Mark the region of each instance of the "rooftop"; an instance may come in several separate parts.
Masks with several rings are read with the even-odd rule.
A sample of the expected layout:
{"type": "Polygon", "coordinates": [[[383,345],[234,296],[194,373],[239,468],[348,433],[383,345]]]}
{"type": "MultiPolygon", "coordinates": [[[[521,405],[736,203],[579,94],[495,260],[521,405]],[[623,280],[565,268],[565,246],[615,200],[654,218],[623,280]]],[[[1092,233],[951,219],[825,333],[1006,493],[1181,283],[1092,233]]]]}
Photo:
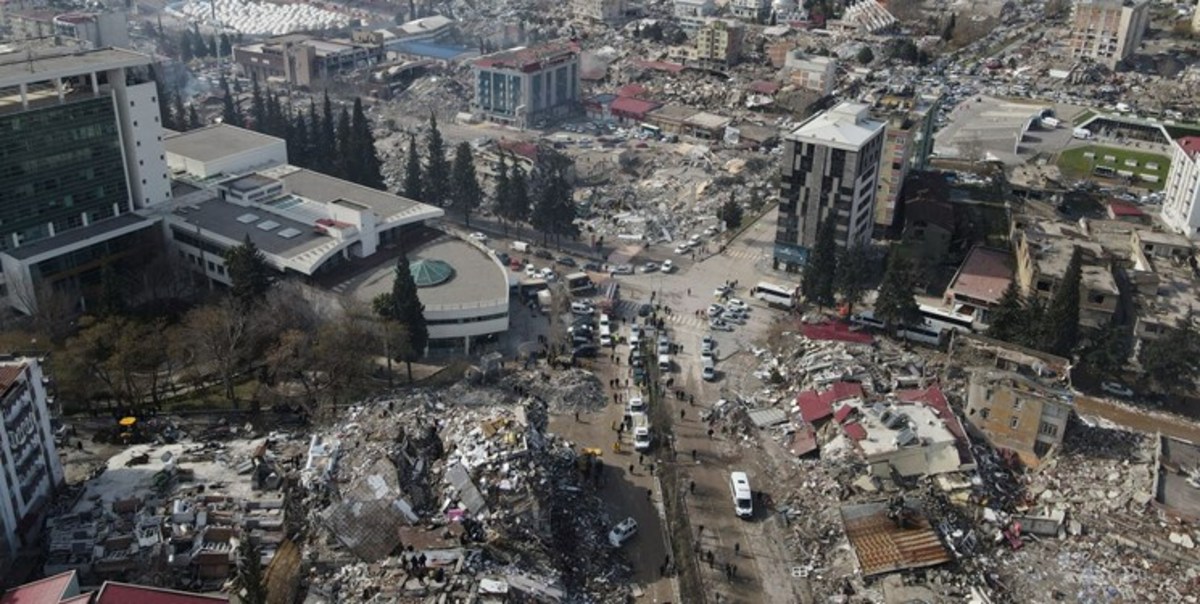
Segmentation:
{"type": "Polygon", "coordinates": [[[284,143],[282,139],[226,124],[214,124],[202,128],[165,136],[163,142],[167,152],[204,162],[208,162],[230,156],[284,143]]]}
{"type": "Polygon", "coordinates": [[[905,569],[921,568],[950,562],[951,556],[923,513],[910,507],[910,526],[902,527],[888,517],[888,503],[883,501],[869,503],[845,505],[840,508],[844,530],[850,543],[854,549],[864,577],[905,569]]]}
{"type": "Polygon", "coordinates": [[[925,469],[917,474],[935,474],[959,471],[963,463],[959,457],[954,434],[949,431],[936,411],[925,404],[911,404],[901,405],[882,403],[870,403],[860,400],[849,400],[846,405],[857,410],[855,423],[863,427],[866,437],[855,441],[858,447],[869,460],[876,459],[904,449],[926,448],[925,469]]]}
{"type": "Polygon", "coordinates": [[[670,121],[682,122],[700,112],[696,109],[677,104],[668,104],[655,109],[651,112],[654,117],[670,121]]]}
{"type": "Polygon", "coordinates": [[[581,47],[576,43],[571,41],[558,41],[532,47],[520,47],[483,56],[475,61],[475,65],[479,67],[489,67],[522,70],[531,70],[540,68],[543,62],[570,56],[577,56],[581,47]]]}
{"type": "Polygon", "coordinates": [[[610,110],[614,112],[619,112],[632,115],[643,115],[659,107],[661,103],[635,98],[622,96],[615,99],[611,104],[610,110]]]}
{"type": "Polygon", "coordinates": [[[289,165],[272,168],[259,173],[264,175],[282,180],[289,191],[296,195],[322,203],[333,203],[343,201],[351,201],[368,207],[380,216],[381,222],[396,220],[405,215],[423,211],[435,211],[439,217],[442,211],[410,199],[343,180],[305,169],[289,165]]]}
{"type": "Polygon", "coordinates": [[[959,268],[948,288],[950,292],[988,303],[997,303],[1013,279],[1012,254],[1008,251],[976,246],[970,252],[959,268]]]}
{"type": "Polygon", "coordinates": [[[95,604],[203,604],[228,603],[228,598],[221,596],[211,596],[159,588],[128,584],[109,581],[104,584],[96,595],[95,604]]]}
{"type": "Polygon", "coordinates": [[[711,130],[723,128],[731,123],[732,119],[724,116],[701,111],[692,115],[686,119],[686,123],[691,126],[711,130]]]}
{"type": "Polygon", "coordinates": [[[31,60],[24,51],[0,55],[0,88],[15,87],[22,83],[42,81],[58,77],[67,77],[94,72],[100,70],[146,66],[153,62],[150,56],[118,48],[107,48],[98,50],[52,54],[45,51],[37,51],[31,60]]]}
{"type": "Polygon", "coordinates": [[[265,253],[284,259],[294,258],[332,241],[330,237],[319,234],[312,225],[280,214],[267,212],[221,200],[214,191],[209,199],[177,208],[174,212],[175,217],[191,225],[229,240],[231,244],[239,243],[248,238],[265,253]],[[269,223],[275,224],[268,230],[269,223]]]}
{"type": "Polygon", "coordinates": [[[796,397],[796,408],[805,422],[811,423],[827,417],[833,414],[833,405],[839,402],[857,398],[863,398],[864,392],[860,384],[848,382],[834,382],[830,387],[823,391],[810,390],[802,392],[796,397]]]}
{"type": "Polygon", "coordinates": [[[78,583],[74,571],[69,571],[16,587],[4,593],[0,598],[0,604],[59,604],[64,598],[74,596],[79,593],[78,583]]]}
{"type": "MultiPolygon", "coordinates": [[[[0,393],[5,392],[16,382],[25,368],[25,363],[22,361],[8,362],[0,365],[0,393]]],[[[0,600],[0,604],[5,604],[3,600],[0,600]]]]}
{"type": "Polygon", "coordinates": [[[883,130],[884,123],[868,117],[869,106],[861,103],[843,102],[837,106],[813,117],[803,123],[791,133],[790,138],[818,144],[830,144],[860,148],[883,130]]]}
{"type": "Polygon", "coordinates": [[[104,235],[109,234],[117,236],[122,233],[149,227],[154,224],[154,220],[130,213],[127,213],[99,221],[86,226],[69,230],[63,233],[1,252],[3,254],[19,260],[25,260],[62,249],[73,244],[104,235]]]}
{"type": "Polygon", "coordinates": [[[1190,157],[1195,157],[1200,151],[1200,136],[1185,136],[1175,140],[1176,144],[1190,157]]]}
{"type": "MultiPolygon", "coordinates": [[[[506,298],[508,290],[507,273],[500,267],[495,259],[470,243],[454,237],[441,237],[409,254],[410,266],[431,261],[439,261],[453,267],[453,276],[440,284],[419,288],[418,296],[428,312],[458,306],[466,306],[506,298]]],[[[354,289],[358,298],[371,301],[377,294],[391,291],[394,272],[394,263],[386,263],[375,270],[352,280],[349,287],[354,289]]]]}

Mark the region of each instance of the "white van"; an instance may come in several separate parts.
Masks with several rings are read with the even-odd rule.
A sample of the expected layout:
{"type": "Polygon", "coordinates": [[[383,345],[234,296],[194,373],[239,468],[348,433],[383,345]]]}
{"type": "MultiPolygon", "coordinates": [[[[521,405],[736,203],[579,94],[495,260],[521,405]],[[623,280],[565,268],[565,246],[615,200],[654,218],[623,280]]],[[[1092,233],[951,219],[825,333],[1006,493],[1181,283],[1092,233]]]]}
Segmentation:
{"type": "Polygon", "coordinates": [[[600,334],[599,339],[599,345],[607,347],[612,347],[614,344],[609,326],[608,324],[602,322],[599,330],[600,334]]]}
{"type": "Polygon", "coordinates": [[[649,449],[652,443],[652,436],[648,416],[644,413],[636,413],[631,416],[632,431],[635,450],[642,451],[649,449]]]}
{"type": "Polygon", "coordinates": [[[744,472],[732,472],[730,476],[730,485],[736,516],[743,518],[750,518],[753,514],[753,494],[749,483],[747,474],[744,472]]]}
{"type": "Polygon", "coordinates": [[[671,363],[670,356],[666,354],[660,354],[658,357],[658,367],[660,371],[665,373],[670,371],[671,367],[671,363]]]}
{"type": "Polygon", "coordinates": [[[702,372],[702,378],[706,381],[714,381],[716,376],[715,373],[715,364],[711,356],[703,357],[702,372]]]}
{"type": "Polygon", "coordinates": [[[529,243],[520,241],[513,241],[510,245],[510,250],[520,253],[529,253],[533,247],[529,243]]]}
{"type": "Polygon", "coordinates": [[[599,325],[603,328],[611,328],[611,323],[609,315],[606,313],[601,313],[599,319],[599,325]]]}
{"type": "Polygon", "coordinates": [[[627,414],[632,416],[640,414],[645,415],[648,410],[648,407],[644,399],[639,395],[630,398],[627,404],[627,414]]]}
{"type": "Polygon", "coordinates": [[[638,348],[640,343],[641,335],[641,331],[640,326],[635,324],[636,325],[631,326],[631,332],[630,336],[629,343],[632,348],[638,348]]]}

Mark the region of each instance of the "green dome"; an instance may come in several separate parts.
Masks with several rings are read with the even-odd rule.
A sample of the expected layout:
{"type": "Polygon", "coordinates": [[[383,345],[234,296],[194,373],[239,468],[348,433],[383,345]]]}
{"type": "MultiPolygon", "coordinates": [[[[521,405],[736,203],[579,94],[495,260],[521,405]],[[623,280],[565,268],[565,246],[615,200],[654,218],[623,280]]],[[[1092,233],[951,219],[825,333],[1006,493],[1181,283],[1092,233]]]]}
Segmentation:
{"type": "Polygon", "coordinates": [[[422,259],[411,263],[408,269],[417,287],[422,288],[440,285],[453,277],[455,272],[452,266],[442,260],[430,260],[422,259]]]}

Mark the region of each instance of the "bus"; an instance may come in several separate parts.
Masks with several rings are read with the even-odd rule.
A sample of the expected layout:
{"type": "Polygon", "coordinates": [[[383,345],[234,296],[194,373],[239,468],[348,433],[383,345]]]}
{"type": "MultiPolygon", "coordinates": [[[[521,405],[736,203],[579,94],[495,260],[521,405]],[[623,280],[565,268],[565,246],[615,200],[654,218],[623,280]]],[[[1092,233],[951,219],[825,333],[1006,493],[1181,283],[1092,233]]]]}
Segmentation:
{"type": "Polygon", "coordinates": [[[779,285],[766,282],[760,282],[750,290],[750,295],[755,298],[762,300],[771,306],[790,310],[794,308],[799,294],[799,287],[794,285],[779,285]]]}
{"type": "Polygon", "coordinates": [[[660,127],[647,123],[641,123],[639,127],[642,133],[655,137],[661,137],[662,132],[660,127]]]}
{"type": "MultiPolygon", "coordinates": [[[[919,325],[907,325],[899,326],[895,332],[896,337],[936,347],[941,346],[944,338],[949,332],[949,328],[932,324],[930,320],[924,318],[919,325]]],[[[875,318],[872,311],[864,310],[850,317],[850,321],[859,326],[882,331],[887,326],[880,320],[875,318]]]]}
{"type": "Polygon", "coordinates": [[[565,280],[570,293],[575,294],[585,293],[594,290],[594,284],[586,272],[578,272],[565,275],[565,280]]]}
{"type": "Polygon", "coordinates": [[[939,330],[952,330],[964,333],[974,332],[972,316],[956,313],[949,310],[923,304],[919,304],[919,311],[926,325],[939,330]]]}

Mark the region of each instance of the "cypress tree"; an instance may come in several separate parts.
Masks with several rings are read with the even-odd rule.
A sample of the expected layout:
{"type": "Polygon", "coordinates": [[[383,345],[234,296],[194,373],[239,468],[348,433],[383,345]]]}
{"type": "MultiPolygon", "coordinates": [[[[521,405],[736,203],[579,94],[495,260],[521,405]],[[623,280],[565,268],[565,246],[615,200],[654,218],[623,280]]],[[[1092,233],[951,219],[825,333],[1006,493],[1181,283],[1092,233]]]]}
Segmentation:
{"type": "Polygon", "coordinates": [[[870,271],[866,249],[862,246],[856,246],[842,251],[839,255],[834,283],[835,288],[844,303],[851,308],[860,302],[864,293],[866,280],[870,271]]]}
{"type": "Polygon", "coordinates": [[[1044,315],[1042,331],[1047,337],[1048,351],[1063,357],[1069,357],[1079,340],[1079,313],[1082,261],[1079,249],[1074,248],[1069,263],[1044,315]]]}
{"type": "Polygon", "coordinates": [[[335,164],[335,175],[351,182],[358,182],[359,176],[359,167],[356,163],[355,159],[349,113],[343,106],[338,118],[336,133],[336,142],[337,158],[335,164]]]}
{"type": "Polygon", "coordinates": [[[875,317],[884,322],[889,330],[893,330],[902,325],[915,324],[920,321],[920,311],[912,290],[913,280],[911,265],[896,249],[891,251],[882,283],[879,289],[875,305],[875,317]]]}
{"type": "Polygon", "coordinates": [[[268,120],[266,103],[256,75],[252,74],[252,90],[250,119],[253,121],[253,129],[258,132],[267,133],[268,120]]]}
{"type": "Polygon", "coordinates": [[[191,38],[191,30],[185,29],[182,33],[180,40],[180,60],[185,64],[193,60],[194,56],[191,38]]]}
{"type": "Polygon", "coordinates": [[[803,270],[802,281],[802,292],[807,300],[821,307],[826,307],[834,305],[834,282],[837,260],[836,235],[836,212],[832,207],[819,227],[816,240],[803,270]]]}
{"type": "Polygon", "coordinates": [[[182,131],[188,131],[190,127],[187,111],[185,108],[182,94],[177,90],[173,96],[173,104],[171,112],[172,116],[172,127],[177,130],[182,131]]]}
{"type": "Polygon", "coordinates": [[[222,120],[225,124],[242,127],[244,124],[240,111],[229,88],[228,82],[222,74],[220,81],[220,86],[223,93],[223,107],[222,120]]]}
{"type": "Polygon", "coordinates": [[[309,162],[308,149],[310,144],[308,130],[303,112],[297,112],[292,121],[292,137],[288,140],[289,144],[289,158],[290,162],[302,167],[309,167],[309,162]]]}
{"type": "Polygon", "coordinates": [[[243,309],[249,308],[264,298],[273,281],[273,273],[263,254],[247,235],[242,244],[232,247],[225,251],[224,258],[231,283],[230,292],[234,299],[238,301],[243,309]]]}
{"type": "Polygon", "coordinates": [[[386,190],[382,174],[382,163],[378,156],[370,120],[366,117],[361,98],[356,96],[353,106],[351,121],[353,136],[353,141],[359,173],[359,184],[379,190],[386,190]]]}
{"type": "Polygon", "coordinates": [[[423,201],[424,192],[423,187],[422,167],[418,153],[415,135],[410,135],[405,173],[403,187],[405,196],[416,201],[423,201]]]}
{"type": "Polygon", "coordinates": [[[403,255],[398,259],[395,274],[395,278],[390,298],[391,309],[376,309],[386,311],[385,317],[402,325],[409,335],[409,345],[407,350],[403,351],[401,358],[406,362],[409,382],[412,381],[411,363],[420,359],[423,355],[429,339],[428,331],[424,316],[424,307],[419,298],[418,289],[412,277],[407,256],[403,255]]]}
{"type": "Polygon", "coordinates": [[[331,101],[326,90],[324,94],[322,113],[319,132],[321,134],[317,138],[317,148],[318,152],[316,155],[318,170],[326,174],[335,175],[337,170],[336,159],[333,152],[336,148],[336,142],[335,125],[331,101]]]}
{"type": "Polygon", "coordinates": [[[524,169],[519,163],[514,163],[511,172],[511,198],[507,213],[508,219],[514,223],[521,223],[529,220],[531,212],[531,203],[528,178],[524,169]]]}
{"type": "Polygon", "coordinates": [[[438,128],[435,114],[431,113],[430,118],[430,131],[427,138],[427,152],[424,185],[425,202],[437,206],[443,206],[447,203],[450,189],[449,176],[449,166],[447,161],[444,141],[438,128]]]}
{"type": "Polygon", "coordinates": [[[478,208],[482,200],[482,193],[476,174],[470,143],[462,142],[456,148],[454,161],[452,167],[452,207],[463,216],[465,223],[469,227],[472,213],[478,208]]]}
{"type": "Polygon", "coordinates": [[[508,236],[509,217],[510,209],[512,202],[512,187],[508,172],[508,167],[506,157],[504,153],[500,152],[498,161],[494,200],[495,213],[503,225],[505,236],[508,236]]]}
{"type": "Polygon", "coordinates": [[[1018,285],[1015,278],[1005,290],[996,306],[990,313],[989,325],[985,335],[989,337],[1009,342],[1019,342],[1022,329],[1025,323],[1026,308],[1018,285]]]}
{"type": "Polygon", "coordinates": [[[199,116],[194,104],[189,104],[188,109],[188,116],[187,121],[189,129],[194,129],[202,127],[203,123],[199,116]]]}

